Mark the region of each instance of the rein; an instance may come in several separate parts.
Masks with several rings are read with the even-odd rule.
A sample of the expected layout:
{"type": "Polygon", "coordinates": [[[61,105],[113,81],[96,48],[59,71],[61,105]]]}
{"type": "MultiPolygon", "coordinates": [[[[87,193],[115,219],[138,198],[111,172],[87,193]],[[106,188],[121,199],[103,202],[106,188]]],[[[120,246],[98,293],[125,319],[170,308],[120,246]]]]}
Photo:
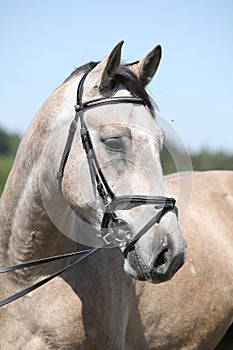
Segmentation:
{"type": "Polygon", "coordinates": [[[84,254],[67,266],[59,270],[53,274],[26,288],[0,301],[0,307],[4,306],[22,297],[43,285],[56,277],[67,270],[83,260],[101,248],[97,247],[91,249],[80,251],[68,253],[61,255],[54,256],[46,258],[30,261],[19,264],[6,267],[0,268],[0,273],[2,273],[19,270],[30,267],[54,261],[81,254],[84,254]]]}
{"type": "MultiPolygon", "coordinates": [[[[92,182],[101,198],[105,208],[101,225],[101,229],[100,236],[107,246],[115,241],[117,245],[124,248],[123,253],[124,258],[127,258],[128,253],[135,248],[135,245],[138,241],[153,225],[158,224],[166,213],[173,210],[177,213],[176,202],[174,198],[170,198],[159,196],[131,195],[116,196],[111,189],[100,167],[84,117],[84,112],[88,109],[102,106],[107,104],[126,103],[145,105],[144,101],[140,98],[132,96],[118,97],[111,97],[101,98],[86,102],[82,102],[83,88],[84,82],[90,70],[84,74],[79,83],[77,91],[77,102],[75,106],[75,117],[70,126],[68,137],[65,146],[57,175],[58,185],[61,192],[62,190],[62,181],[66,164],[72,145],[79,120],[80,122],[80,130],[82,142],[86,155],[92,182]],[[129,224],[124,220],[117,217],[116,211],[120,206],[120,210],[127,210],[142,205],[154,205],[154,209],[160,210],[132,239],[132,234],[129,224]]],[[[22,269],[82,254],[80,257],[67,266],[34,284],[0,301],[0,307],[18,299],[48,282],[105,246],[93,248],[83,251],[73,252],[41,259],[26,262],[16,265],[0,268],[0,273],[5,273],[22,269]]]]}

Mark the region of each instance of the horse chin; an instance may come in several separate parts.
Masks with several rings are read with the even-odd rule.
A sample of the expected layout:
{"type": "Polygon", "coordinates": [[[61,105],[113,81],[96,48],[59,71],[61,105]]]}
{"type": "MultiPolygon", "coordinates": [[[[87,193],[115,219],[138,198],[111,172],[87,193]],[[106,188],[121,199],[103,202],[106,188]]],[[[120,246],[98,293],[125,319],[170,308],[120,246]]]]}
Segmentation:
{"type": "Polygon", "coordinates": [[[142,281],[147,281],[156,284],[168,281],[172,278],[177,271],[181,268],[184,263],[186,259],[186,251],[173,255],[171,250],[167,250],[166,252],[161,252],[158,257],[153,266],[150,266],[141,259],[135,250],[128,253],[127,259],[125,259],[124,268],[125,271],[131,278],[142,281]]]}

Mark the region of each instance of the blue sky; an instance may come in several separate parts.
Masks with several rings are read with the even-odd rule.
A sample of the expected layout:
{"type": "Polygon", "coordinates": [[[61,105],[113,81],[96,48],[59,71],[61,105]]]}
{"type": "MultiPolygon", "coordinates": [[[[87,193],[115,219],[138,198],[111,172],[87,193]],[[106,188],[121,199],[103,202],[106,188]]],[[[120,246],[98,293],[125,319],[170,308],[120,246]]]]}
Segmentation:
{"type": "Polygon", "coordinates": [[[163,48],[163,57],[157,75],[148,87],[148,91],[154,98],[159,106],[161,113],[174,128],[191,151],[198,151],[204,147],[214,151],[222,149],[233,153],[233,0],[227,0],[145,0],[141,2],[133,0],[103,1],[55,0],[0,0],[0,31],[1,63],[0,68],[1,92],[0,126],[10,131],[15,131],[23,134],[30,122],[41,105],[56,87],[61,84],[67,75],[76,67],[92,60],[100,60],[109,53],[118,41],[125,40],[123,51],[123,60],[134,61],[141,58],[159,42],[163,48]]]}

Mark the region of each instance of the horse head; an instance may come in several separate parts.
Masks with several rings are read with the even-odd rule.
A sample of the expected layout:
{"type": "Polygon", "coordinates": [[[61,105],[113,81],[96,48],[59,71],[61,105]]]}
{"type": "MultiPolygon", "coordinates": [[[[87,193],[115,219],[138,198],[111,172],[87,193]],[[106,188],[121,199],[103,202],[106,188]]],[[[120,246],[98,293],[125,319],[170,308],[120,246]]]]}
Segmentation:
{"type": "MultiPolygon", "coordinates": [[[[62,85],[64,101],[60,108],[60,134],[63,141],[59,143],[53,163],[54,171],[59,169],[56,185],[57,197],[62,197],[75,214],[75,219],[66,221],[65,226],[72,226],[77,231],[78,220],[84,224],[84,237],[89,231],[93,235],[97,234],[98,240],[118,247],[123,251],[125,272],[134,278],[155,283],[169,280],[184,263],[186,255],[186,245],[178,224],[177,211],[174,200],[170,199],[164,181],[160,157],[164,134],[157,122],[155,110],[145,88],[155,74],[161,58],[161,47],[157,46],[143,59],[132,64],[126,65],[121,63],[121,41],[104,60],[78,68],[62,85]],[[64,127],[71,123],[70,107],[78,88],[75,120],[71,125],[68,139],[64,127]]],[[[63,209],[59,216],[65,216],[63,209]]]]}

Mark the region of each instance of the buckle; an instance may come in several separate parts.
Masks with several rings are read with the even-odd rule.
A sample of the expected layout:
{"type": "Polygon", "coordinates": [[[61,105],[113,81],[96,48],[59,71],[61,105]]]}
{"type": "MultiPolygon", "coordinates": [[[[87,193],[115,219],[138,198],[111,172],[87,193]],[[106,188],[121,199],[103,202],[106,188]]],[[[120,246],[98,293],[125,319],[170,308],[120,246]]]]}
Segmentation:
{"type": "Polygon", "coordinates": [[[114,239],[115,239],[117,235],[115,231],[114,233],[113,229],[110,233],[109,231],[105,236],[102,236],[102,237],[104,241],[107,245],[111,244],[114,239]]]}

